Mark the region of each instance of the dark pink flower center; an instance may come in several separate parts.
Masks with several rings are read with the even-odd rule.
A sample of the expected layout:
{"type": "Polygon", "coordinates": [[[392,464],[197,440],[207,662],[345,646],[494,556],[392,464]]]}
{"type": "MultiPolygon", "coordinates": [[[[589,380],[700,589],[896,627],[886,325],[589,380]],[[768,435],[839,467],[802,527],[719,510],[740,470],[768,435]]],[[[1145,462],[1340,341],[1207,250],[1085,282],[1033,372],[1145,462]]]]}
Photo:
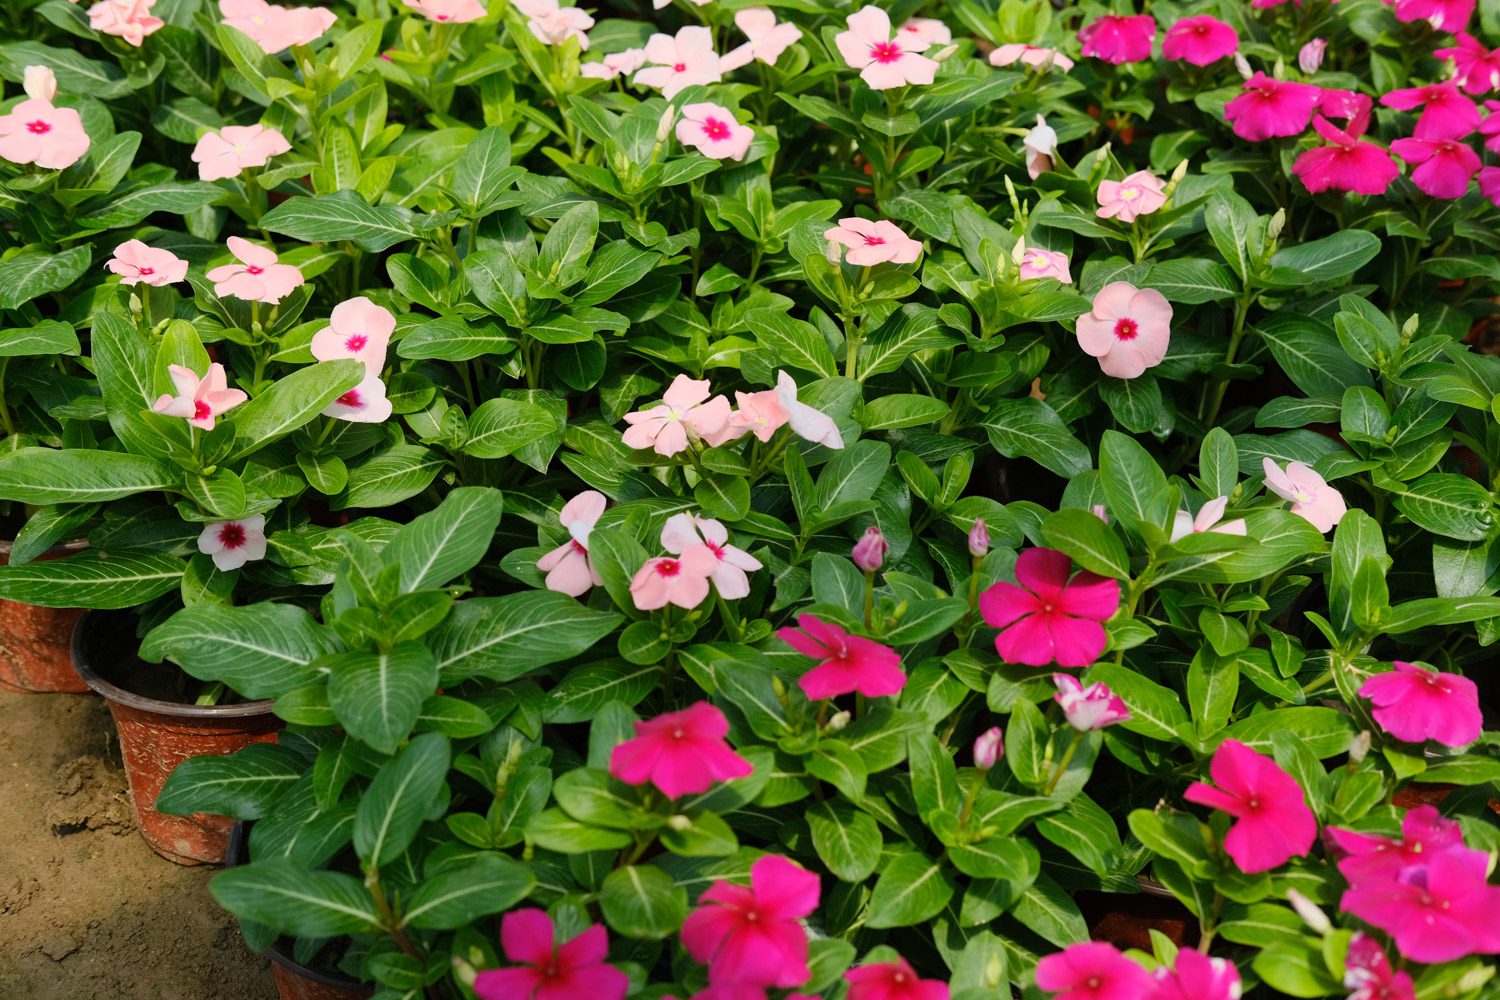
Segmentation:
{"type": "Polygon", "coordinates": [[[729,138],[731,133],[729,125],[722,121],[712,118],[706,118],[702,129],[706,137],[714,141],[723,140],[729,138]]]}
{"type": "Polygon", "coordinates": [[[361,397],[357,389],[352,389],[339,397],[336,401],[338,405],[354,408],[358,408],[363,405],[361,397]]]}
{"type": "Polygon", "coordinates": [[[246,272],[251,275],[259,275],[263,273],[264,269],[254,265],[246,265],[246,272]]]}
{"type": "Polygon", "coordinates": [[[574,552],[586,556],[588,555],[588,550],[574,538],[570,543],[574,552]]]}
{"type": "Polygon", "coordinates": [[[219,539],[224,548],[233,549],[243,546],[246,541],[246,534],[244,529],[240,524],[231,522],[223,525],[219,532],[219,539]]]}
{"type": "Polygon", "coordinates": [[[902,50],[895,41],[874,44],[870,52],[871,56],[877,63],[888,64],[898,61],[903,55],[902,50]]]}
{"type": "Polygon", "coordinates": [[[673,71],[679,73],[685,72],[687,67],[685,63],[680,62],[673,65],[673,71]]]}
{"type": "Polygon", "coordinates": [[[867,246],[877,246],[884,245],[886,241],[884,238],[877,236],[864,236],[865,244],[867,246]]]}
{"type": "Polygon", "coordinates": [[[39,119],[26,124],[26,128],[33,134],[42,135],[50,132],[52,128],[51,124],[39,119]]]}
{"type": "Polygon", "coordinates": [[[720,546],[710,541],[704,543],[720,562],[725,558],[723,550],[720,546]]]}
{"type": "Polygon", "coordinates": [[[675,577],[681,572],[681,566],[678,561],[671,559],[663,558],[657,564],[656,571],[660,577],[675,577]]]}
{"type": "Polygon", "coordinates": [[[138,274],[142,276],[148,276],[154,274],[154,269],[150,267],[140,267],[138,270],[138,274]]]}
{"type": "Polygon", "coordinates": [[[449,15],[445,14],[436,15],[436,20],[441,22],[449,19],[449,15]]]}
{"type": "Polygon", "coordinates": [[[195,403],[195,410],[193,419],[200,420],[209,419],[212,415],[212,411],[209,405],[203,400],[197,400],[195,403]]]}
{"type": "Polygon", "coordinates": [[[351,352],[357,352],[363,349],[368,343],[368,338],[364,335],[358,333],[347,338],[346,343],[346,348],[351,352]]]}
{"type": "Polygon", "coordinates": [[[1127,342],[1136,338],[1139,333],[1138,323],[1133,319],[1126,317],[1117,320],[1114,329],[1114,333],[1118,340],[1127,342]]]}

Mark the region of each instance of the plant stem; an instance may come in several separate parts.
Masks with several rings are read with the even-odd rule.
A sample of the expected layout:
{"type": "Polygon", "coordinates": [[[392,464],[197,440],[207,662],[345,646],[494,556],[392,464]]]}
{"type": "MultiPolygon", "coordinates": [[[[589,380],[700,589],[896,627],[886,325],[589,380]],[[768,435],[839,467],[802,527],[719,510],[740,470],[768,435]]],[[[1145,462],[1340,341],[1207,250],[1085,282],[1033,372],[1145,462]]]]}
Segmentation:
{"type": "Polygon", "coordinates": [[[10,411],[4,400],[4,381],[10,358],[6,357],[0,357],[0,422],[8,435],[15,435],[16,429],[10,411]]]}
{"type": "Polygon", "coordinates": [[[1050,796],[1054,791],[1064,773],[1070,764],[1085,734],[1079,731],[1075,730],[1069,745],[1045,787],[1044,796],[1050,796]]]}

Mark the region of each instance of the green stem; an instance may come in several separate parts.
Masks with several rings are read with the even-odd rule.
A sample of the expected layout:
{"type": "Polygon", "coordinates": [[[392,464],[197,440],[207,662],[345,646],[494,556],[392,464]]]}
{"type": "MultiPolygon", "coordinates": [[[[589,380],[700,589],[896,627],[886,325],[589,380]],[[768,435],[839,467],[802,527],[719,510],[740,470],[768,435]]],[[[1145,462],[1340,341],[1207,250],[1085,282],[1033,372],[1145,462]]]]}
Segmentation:
{"type": "Polygon", "coordinates": [[[0,357],[0,422],[8,435],[15,435],[16,429],[10,411],[4,400],[4,381],[10,358],[6,357],[0,357]]]}
{"type": "MultiPolygon", "coordinates": [[[[1240,344],[1245,334],[1245,328],[1249,310],[1256,297],[1253,292],[1246,292],[1237,302],[1234,324],[1225,359],[1225,365],[1233,365],[1240,344]]],[[[1227,391],[1228,379],[1219,378],[1212,391],[1213,402],[1209,408],[1204,423],[1205,427],[1211,428],[1219,413],[1227,391]]]]}
{"type": "Polygon", "coordinates": [[[846,358],[845,377],[854,380],[857,376],[858,353],[860,342],[855,319],[852,313],[846,312],[843,317],[845,330],[846,344],[846,358]]]}
{"type": "Polygon", "coordinates": [[[965,829],[973,807],[979,793],[986,783],[986,769],[978,768],[975,774],[960,814],[958,823],[960,830],[965,829]]]}
{"type": "Polygon", "coordinates": [[[716,588],[715,593],[716,605],[732,642],[739,643],[743,641],[743,632],[740,626],[740,620],[738,615],[733,613],[725,600],[716,588]]]}
{"type": "Polygon", "coordinates": [[[1045,787],[1044,796],[1050,796],[1054,791],[1064,773],[1068,767],[1085,735],[1083,732],[1075,730],[1069,745],[1045,787]]]}
{"type": "Polygon", "coordinates": [[[866,630],[872,630],[873,604],[875,576],[875,571],[865,570],[864,574],[866,586],[865,591],[863,619],[866,630]]]}

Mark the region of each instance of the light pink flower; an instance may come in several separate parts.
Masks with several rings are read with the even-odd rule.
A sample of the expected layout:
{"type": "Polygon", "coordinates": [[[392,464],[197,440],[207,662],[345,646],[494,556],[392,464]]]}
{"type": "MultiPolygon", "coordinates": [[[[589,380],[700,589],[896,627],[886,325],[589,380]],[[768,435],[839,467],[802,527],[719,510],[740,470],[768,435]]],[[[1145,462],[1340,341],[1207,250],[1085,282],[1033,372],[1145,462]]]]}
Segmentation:
{"type": "Polygon", "coordinates": [[[754,137],[754,132],[750,127],[740,124],[732,112],[722,106],[710,103],[697,103],[684,106],[682,112],[683,118],[676,125],[676,136],[683,145],[697,148],[700,153],[715,159],[731,158],[737,161],[743,160],[754,137]]]}
{"type": "Polygon", "coordinates": [[[559,514],[560,523],[570,534],[570,540],[542,557],[537,563],[537,568],[547,574],[544,584],[547,589],[578,597],[587,592],[591,586],[603,585],[602,579],[592,565],[588,547],[591,531],[606,509],[607,501],[602,493],[590,490],[578,494],[566,503],[559,514]]]}
{"type": "Polygon", "coordinates": [[[201,380],[191,369],[177,365],[170,365],[168,371],[178,395],[162,394],[153,406],[155,412],[187,419],[191,426],[207,431],[214,430],[217,416],[246,401],[248,397],[244,391],[227,388],[227,377],[222,364],[214,363],[209,366],[207,375],[201,380]]]}
{"type": "Polygon", "coordinates": [[[652,448],[665,458],[684,451],[689,445],[689,430],[703,438],[719,431],[729,418],[730,405],[724,396],[711,396],[710,381],[694,380],[680,373],[664,394],[662,403],[647,409],[626,414],[624,419],[631,425],[624,433],[623,440],[628,447],[639,449],[652,448]]]}
{"type": "Polygon", "coordinates": [[[973,749],[973,755],[976,768],[987,769],[993,767],[1004,754],[1003,730],[997,726],[989,729],[976,738],[973,749]]]}
{"type": "Polygon", "coordinates": [[[122,285],[134,285],[141,283],[158,287],[184,280],[188,267],[188,262],[177,257],[169,251],[150,247],[139,239],[133,239],[116,246],[113,257],[104,265],[108,270],[120,276],[122,285]]]}
{"type": "Polygon", "coordinates": [[[730,416],[726,427],[733,431],[731,440],[751,432],[762,442],[767,442],[791,418],[788,411],[781,403],[777,390],[765,390],[753,393],[736,392],[737,408],[730,416]]]}
{"type": "Polygon", "coordinates": [[[1093,683],[1086,688],[1075,678],[1070,675],[1058,673],[1052,676],[1058,691],[1053,698],[1061,708],[1069,725],[1081,733],[1096,730],[1131,719],[1131,714],[1127,705],[1102,682],[1093,683]]]}
{"type": "Polygon", "coordinates": [[[686,87],[722,81],[720,58],[714,49],[712,32],[707,27],[692,25],[680,28],[675,37],[658,33],[651,36],[645,48],[646,58],[652,65],[635,73],[634,84],[659,89],[664,97],[670,100],[686,87]]]}
{"type": "Polygon", "coordinates": [[[850,983],[845,1000],[949,1000],[949,985],[938,980],[921,979],[906,959],[899,957],[894,961],[856,966],[845,973],[844,978],[850,983]]]}
{"type": "Polygon", "coordinates": [[[899,36],[906,39],[925,42],[929,45],[948,45],[952,40],[951,30],[941,21],[933,18],[911,17],[899,28],[899,36]]]}
{"type": "Polygon", "coordinates": [[[1470,180],[1475,176],[1481,165],[1480,157],[1468,144],[1457,139],[1436,139],[1405,138],[1392,141],[1391,150],[1407,163],[1417,165],[1411,176],[1413,183],[1423,192],[1436,198],[1453,199],[1460,198],[1467,192],[1470,180]]]}
{"type": "Polygon", "coordinates": [[[833,419],[815,408],[797,400],[798,387],[791,376],[784,371],[778,371],[776,394],[781,408],[786,411],[788,421],[793,432],[808,441],[838,450],[844,447],[840,431],[833,419]]]}
{"type": "Polygon", "coordinates": [[[1418,107],[1423,108],[1413,135],[1419,139],[1458,139],[1468,135],[1480,125],[1481,115],[1475,103],[1461,93],[1457,85],[1450,80],[1440,83],[1388,92],[1379,99],[1382,105],[1400,110],[1411,110],[1418,107]]]}
{"type": "Polygon", "coordinates": [[[1340,521],[1346,511],[1346,506],[1341,494],[1312,469],[1300,462],[1290,462],[1284,471],[1269,458],[1264,457],[1263,467],[1267,489],[1284,499],[1292,502],[1291,512],[1307,520],[1320,531],[1327,532],[1340,521]]]}
{"type": "Polygon", "coordinates": [[[1313,118],[1314,129],[1332,144],[1308,150],[1299,156],[1293,167],[1293,173],[1299,177],[1310,192],[1317,193],[1326,190],[1344,191],[1362,194],[1382,194],[1401,172],[1386,150],[1372,142],[1358,139],[1353,132],[1337,129],[1320,114],[1313,118]]]}
{"type": "Polygon", "coordinates": [[[200,553],[210,555],[217,569],[226,572],[240,568],[248,561],[264,559],[267,548],[267,540],[264,531],[265,515],[255,515],[244,518],[207,523],[196,542],[200,553]]]}
{"type": "Polygon", "coordinates": [[[1486,884],[1488,856],[1482,851],[1438,851],[1425,865],[1409,870],[1396,879],[1365,882],[1351,887],[1343,895],[1339,907],[1357,918],[1392,935],[1397,953],[1411,960],[1428,964],[1453,960],[1467,955],[1500,953],[1500,887],[1486,884]]]}
{"type": "Polygon", "coordinates": [[[1155,212],[1163,206],[1167,199],[1164,182],[1147,171],[1136,171],[1120,181],[1102,180],[1096,195],[1100,207],[1095,211],[1099,218],[1116,218],[1125,223],[1133,223],[1138,216],[1155,212]]]}
{"type": "Polygon", "coordinates": [[[853,547],[850,558],[860,570],[867,573],[873,573],[880,569],[889,550],[889,545],[879,527],[872,525],[866,530],[853,547]]]}
{"type": "Polygon", "coordinates": [[[1234,134],[1249,141],[1258,141],[1277,136],[1293,136],[1301,134],[1306,128],[1314,110],[1318,107],[1322,91],[1317,86],[1291,81],[1280,81],[1258,72],[1243,84],[1243,93],[1225,104],[1225,120],[1231,123],[1234,134]]]}
{"type": "Polygon", "coordinates": [[[1500,167],[1486,167],[1481,169],[1477,176],[1480,193],[1498,207],[1500,207],[1500,167]]]}
{"type": "Polygon", "coordinates": [[[1172,972],[1161,966],[1155,971],[1156,989],[1151,1000],[1240,1000],[1242,989],[1241,978],[1234,964],[1223,958],[1212,958],[1190,948],[1182,948],[1177,953],[1172,972]]]}
{"type": "Polygon", "coordinates": [[[819,878],[780,855],[765,855],[751,865],[751,886],[740,886],[719,880],[699,898],[700,907],[688,916],[681,930],[682,945],[695,960],[709,965],[709,976],[712,981],[743,983],[756,986],[794,987],[809,980],[807,935],[799,921],[813,912],[818,905],[821,887],[819,878]]]}
{"type": "Polygon", "coordinates": [[[1479,738],[1482,731],[1482,717],[1475,682],[1460,675],[1430,671],[1407,662],[1395,661],[1393,672],[1378,674],[1368,679],[1357,693],[1373,702],[1373,718],[1386,732],[1404,742],[1417,743],[1430,739],[1451,747],[1466,746],[1479,738]]]}
{"type": "Polygon", "coordinates": [[[707,702],[700,701],[685,709],[660,715],[651,720],[634,722],[635,738],[615,746],[610,756],[609,773],[620,781],[636,786],[650,783],[669,798],[705,792],[716,782],[746,777],[755,771],[753,765],[737,754],[725,741],[729,728],[728,720],[720,709],[707,702]]]}
{"type": "Polygon", "coordinates": [[[897,694],[904,686],[907,678],[900,665],[900,657],[895,651],[870,639],[850,634],[837,625],[804,613],[797,618],[797,628],[783,627],[775,634],[800,653],[822,661],[798,680],[808,699],[821,700],[858,691],[867,697],[880,697],[897,694]]]}
{"type": "Polygon", "coordinates": [[[1302,72],[1309,75],[1316,73],[1322,64],[1328,43],[1323,38],[1314,38],[1302,46],[1298,54],[1298,65],[1302,72]]]}
{"type": "Polygon", "coordinates": [[[1127,16],[1105,15],[1085,26],[1077,34],[1082,46],[1082,56],[1095,57],[1115,65],[1150,59],[1153,39],[1156,31],[1156,20],[1149,14],[1127,16]]]}
{"type": "Polygon", "coordinates": [[[1395,0],[1395,16],[1399,21],[1408,22],[1425,20],[1436,30],[1462,32],[1472,17],[1476,5],[1475,0],[1395,0]]]}
{"type": "Polygon", "coordinates": [[[999,46],[990,53],[989,60],[993,66],[1000,67],[1010,65],[1018,61],[1029,67],[1041,70],[1052,66],[1066,73],[1074,67],[1074,61],[1056,49],[1023,44],[1012,43],[999,46]]]}
{"type": "Polygon", "coordinates": [[[322,411],[323,415],[342,420],[359,423],[380,423],[389,418],[392,412],[392,405],[387,397],[385,384],[376,373],[367,366],[367,374],[358,385],[342,394],[322,411]]]}
{"type": "Polygon", "coordinates": [[[117,36],[132,46],[141,47],[146,36],[153,33],[165,24],[163,20],[148,13],[156,0],[100,0],[87,10],[91,29],[105,34],[117,36]]]}
{"type": "Polygon", "coordinates": [[[644,48],[631,48],[618,53],[605,55],[600,61],[583,63],[580,68],[581,75],[585,77],[608,80],[623,74],[627,77],[646,64],[646,53],[644,48]]]}
{"type": "Polygon", "coordinates": [[[319,7],[289,7],[271,4],[264,0],[218,0],[223,24],[244,32],[268,54],[275,54],[293,45],[306,45],[321,36],[338,18],[330,9],[319,7]]]}
{"type": "Polygon", "coordinates": [[[933,83],[938,65],[935,61],[919,54],[931,46],[932,42],[899,31],[893,39],[889,14],[876,6],[867,6],[847,18],[848,29],[835,36],[835,44],[849,67],[860,70],[860,76],[872,90],[883,90],[913,84],[925,85],[933,83]]]}
{"type": "Polygon", "coordinates": [[[235,265],[225,265],[208,270],[206,277],[215,284],[215,293],[221,296],[229,295],[249,301],[276,303],[306,281],[297,267],[278,263],[278,257],[272,250],[255,245],[239,237],[232,236],[227,239],[228,250],[242,263],[235,265]]]}
{"type": "Polygon", "coordinates": [[[1362,931],[1354,934],[1346,953],[1343,986],[1353,991],[1346,1000],[1416,1000],[1414,983],[1406,971],[1393,972],[1386,956],[1378,942],[1362,931]]]}
{"type": "Polygon", "coordinates": [[[1174,516],[1174,522],[1170,537],[1170,542],[1175,542],[1192,533],[1211,532],[1243,536],[1247,534],[1246,522],[1241,518],[1220,523],[1228,503],[1228,497],[1220,497],[1205,502],[1196,516],[1185,510],[1179,509],[1174,516]]]}
{"type": "Polygon", "coordinates": [[[686,558],[690,550],[704,548],[711,554],[716,564],[709,577],[720,595],[730,601],[748,596],[750,589],[747,572],[762,569],[762,563],[745,551],[728,544],[728,531],[721,522],[687,513],[679,513],[669,518],[662,529],[661,544],[671,554],[686,558]]]}
{"type": "Polygon", "coordinates": [[[1051,251],[1039,248],[1027,248],[1019,265],[1019,275],[1021,279],[1026,280],[1050,278],[1065,284],[1072,282],[1068,255],[1060,251],[1051,251]]]}
{"type": "Polygon", "coordinates": [[[1471,95],[1482,95],[1500,87],[1500,50],[1492,51],[1466,32],[1458,32],[1455,46],[1435,50],[1434,56],[1440,59],[1452,59],[1455,66],[1454,82],[1471,95]]]}
{"type": "Polygon", "coordinates": [[[579,7],[557,7],[527,21],[527,27],[536,39],[546,45],[557,46],[566,43],[569,38],[577,38],[581,50],[588,50],[589,40],[586,32],[596,24],[594,18],[579,7]]]}
{"type": "Polygon", "coordinates": [[[485,6],[477,0],[403,0],[405,6],[421,14],[430,20],[441,23],[464,24],[483,18],[487,13],[485,6]]]}
{"type": "Polygon", "coordinates": [[[257,124],[252,126],[225,126],[219,133],[209,132],[200,137],[191,156],[192,161],[199,164],[200,179],[208,181],[235,177],[248,167],[263,166],[272,157],[291,150],[290,143],[278,130],[257,124]]]}
{"type": "Polygon", "coordinates": [[[28,98],[49,102],[55,101],[58,89],[55,74],[48,66],[28,65],[23,69],[23,89],[28,98]]]}
{"type": "Polygon", "coordinates": [[[1101,520],[1106,524],[1110,523],[1106,506],[1103,504],[1093,504],[1090,509],[1090,513],[1101,520]]]}
{"type": "Polygon", "coordinates": [[[908,236],[892,222],[884,220],[874,222],[856,217],[839,219],[839,226],[824,231],[824,238],[849,248],[845,256],[848,263],[858,266],[871,266],[884,262],[911,263],[917,260],[922,250],[922,244],[908,236]]]}
{"type": "Polygon", "coordinates": [[[606,962],[608,944],[607,933],[601,924],[593,924],[577,936],[560,945],[555,944],[555,926],[544,910],[531,908],[506,913],[501,922],[501,943],[507,960],[518,964],[512,968],[488,970],[479,973],[472,987],[480,1000],[623,1000],[630,984],[626,974],[606,962]]]}
{"type": "Polygon", "coordinates": [[[741,67],[756,59],[768,65],[774,65],[782,53],[802,37],[802,32],[797,26],[788,22],[777,23],[774,12],[766,7],[749,7],[737,11],[734,16],[735,23],[750,41],[723,55],[720,61],[721,71],[727,72],[741,67]]]}
{"type": "Polygon", "coordinates": [[[0,158],[19,164],[35,163],[39,167],[50,170],[68,167],[83,157],[90,147],[90,139],[85,131],[78,111],[71,108],[56,108],[47,100],[27,99],[14,106],[8,114],[0,117],[0,158]]]}
{"type": "Polygon", "coordinates": [[[974,521],[968,534],[967,543],[972,558],[981,559],[988,553],[991,542],[991,538],[983,517],[977,517],[974,521]]]}
{"type": "Polygon", "coordinates": [[[1183,795],[1188,801],[1220,810],[1238,819],[1223,840],[1224,850],[1242,871],[1252,874],[1278,867],[1293,856],[1306,855],[1317,835],[1317,823],[1299,784],[1270,758],[1233,739],[1224,739],[1215,752],[1209,768],[1216,787],[1195,781],[1183,795]]]}
{"type": "MultiPolygon", "coordinates": [[[[1335,827],[1325,828],[1330,859],[1335,859],[1339,871],[1352,886],[1384,880],[1401,880],[1405,874],[1426,865],[1439,853],[1454,852],[1466,856],[1473,852],[1463,844],[1460,823],[1442,817],[1434,806],[1426,804],[1408,810],[1402,820],[1402,839],[1398,841],[1383,836],[1335,827]]],[[[1479,864],[1485,863],[1480,851],[1479,864]]]]}
{"type": "Polygon", "coordinates": [[[1003,661],[1041,667],[1054,662],[1063,667],[1083,667],[1093,663],[1108,643],[1102,624],[1118,610],[1120,598],[1119,582],[1084,570],[1070,579],[1071,559],[1060,551],[1034,547],[1021,553],[1014,568],[1018,584],[1000,581],[981,593],[978,604],[986,624],[1001,630],[994,643],[1003,661]]]}
{"type": "Polygon", "coordinates": [[[709,578],[719,566],[717,559],[706,547],[692,547],[679,558],[663,557],[648,559],[632,580],[630,590],[636,609],[644,611],[655,610],[663,607],[669,603],[688,610],[694,609],[709,596],[709,578]]]}
{"type": "Polygon", "coordinates": [[[1163,360],[1169,345],[1172,308],[1163,295],[1155,289],[1138,289],[1128,282],[1118,281],[1104,286],[1095,295],[1091,312],[1077,319],[1077,337],[1080,348],[1089,355],[1098,358],[1101,370],[1108,376],[1127,379],[1137,377],[1163,360]]]}
{"type": "Polygon", "coordinates": [[[1167,32],[1162,45],[1162,56],[1168,60],[1183,60],[1195,66],[1207,66],[1238,51],[1238,35],[1232,26],[1207,14],[1179,19],[1167,32]]]}
{"type": "Polygon", "coordinates": [[[1061,952],[1045,956],[1037,964],[1035,975],[1037,988],[1058,994],[1055,1000],[1142,1000],[1152,994],[1154,984],[1151,975],[1142,967],[1123,955],[1112,945],[1102,942],[1083,942],[1069,945],[1061,952]]]}
{"type": "Polygon", "coordinates": [[[358,296],[335,305],[330,316],[330,325],[314,335],[310,347],[313,356],[320,361],[350,358],[363,362],[368,373],[377,374],[384,368],[388,344],[395,328],[396,319],[388,309],[373,302],[365,296],[358,296]]]}
{"type": "Polygon", "coordinates": [[[1037,124],[1024,136],[1025,159],[1028,175],[1034,180],[1043,173],[1051,170],[1057,153],[1058,137],[1054,129],[1047,125],[1042,114],[1036,116],[1037,124]]]}

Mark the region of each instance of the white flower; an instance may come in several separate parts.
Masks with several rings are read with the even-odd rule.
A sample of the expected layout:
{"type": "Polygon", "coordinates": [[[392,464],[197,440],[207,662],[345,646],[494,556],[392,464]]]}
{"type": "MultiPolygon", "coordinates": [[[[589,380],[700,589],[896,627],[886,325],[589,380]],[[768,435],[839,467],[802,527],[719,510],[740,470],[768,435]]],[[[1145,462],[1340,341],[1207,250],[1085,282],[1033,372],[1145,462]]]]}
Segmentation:
{"type": "Polygon", "coordinates": [[[207,523],[197,542],[199,551],[210,556],[218,569],[226,572],[240,568],[248,561],[263,559],[266,553],[267,543],[264,531],[265,515],[256,515],[246,518],[207,523]]]}

